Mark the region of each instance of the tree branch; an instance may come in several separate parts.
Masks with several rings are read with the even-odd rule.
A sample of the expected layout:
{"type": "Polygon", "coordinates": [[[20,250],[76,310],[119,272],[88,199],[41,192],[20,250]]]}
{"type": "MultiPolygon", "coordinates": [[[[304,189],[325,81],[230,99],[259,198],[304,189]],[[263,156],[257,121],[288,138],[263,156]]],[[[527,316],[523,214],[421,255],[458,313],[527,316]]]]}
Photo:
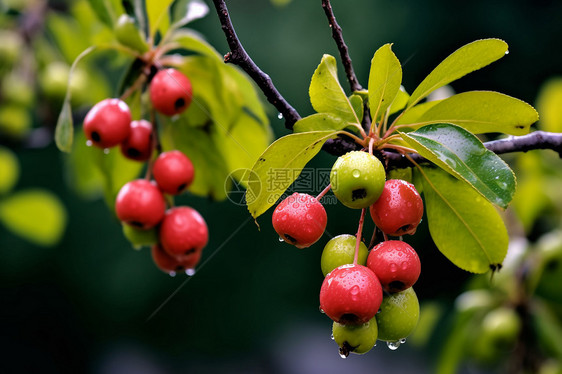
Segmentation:
{"type": "Polygon", "coordinates": [[[222,29],[225,34],[227,42],[230,48],[230,52],[225,55],[224,60],[227,63],[232,63],[239,66],[254,80],[265,95],[268,101],[282,114],[285,119],[285,128],[292,130],[294,123],[298,121],[301,117],[297,111],[287,102],[275,87],[270,77],[259,68],[250,57],[243,47],[237,36],[231,21],[227,7],[224,0],[213,0],[221,25],[222,29]]]}
{"type": "MultiPolygon", "coordinates": [[[[513,136],[503,139],[491,141],[484,143],[485,147],[489,150],[497,154],[501,154],[517,152],[526,152],[531,150],[544,149],[548,149],[556,151],[562,159],[562,134],[542,131],[536,131],[523,136],[513,136]]],[[[348,152],[361,149],[361,147],[350,139],[345,137],[339,137],[339,138],[327,141],[322,149],[333,155],[342,155],[348,152]]],[[[388,165],[397,168],[409,167],[413,165],[403,156],[396,152],[384,150],[382,153],[388,165]]],[[[412,154],[411,157],[418,163],[428,162],[418,154],[412,154]]]]}
{"type": "MultiPolygon", "coordinates": [[[[501,154],[517,152],[526,152],[531,150],[544,149],[548,149],[556,151],[562,159],[562,134],[542,131],[536,131],[529,134],[521,136],[511,136],[507,138],[486,142],[484,144],[487,149],[497,154],[501,154]]],[[[383,151],[384,158],[389,166],[399,168],[412,166],[410,162],[403,156],[395,152],[383,151]]],[[[427,162],[427,160],[418,154],[414,154],[410,156],[418,163],[427,162]]],[[[340,151],[346,152],[357,149],[354,146],[347,149],[340,147],[340,151]]]]}
{"type": "Polygon", "coordinates": [[[364,89],[358,81],[353,68],[352,63],[347,46],[343,38],[342,30],[336,20],[329,0],[322,0],[322,7],[328,19],[329,25],[332,30],[332,36],[335,41],[339,51],[340,55],[350,86],[352,92],[364,89]]]}

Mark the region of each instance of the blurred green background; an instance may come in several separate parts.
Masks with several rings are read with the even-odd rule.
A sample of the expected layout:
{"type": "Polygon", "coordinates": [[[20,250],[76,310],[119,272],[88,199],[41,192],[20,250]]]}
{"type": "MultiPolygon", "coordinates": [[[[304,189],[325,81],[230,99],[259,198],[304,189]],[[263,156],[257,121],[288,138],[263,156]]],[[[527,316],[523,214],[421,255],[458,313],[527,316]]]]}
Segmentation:
{"type": "MultiPolygon", "coordinates": [[[[169,373],[173,372],[282,373],[377,372],[432,373],[442,330],[437,329],[433,345],[418,348],[409,343],[392,352],[381,343],[365,357],[353,356],[341,361],[335,344],[330,339],[331,321],[318,311],[318,294],[322,280],[319,263],[323,240],[307,250],[299,250],[278,241],[270,223],[271,211],[259,218],[259,230],[244,207],[228,201],[216,202],[188,194],[179,197],[178,202],[198,208],[209,224],[210,240],[196,274],[192,278],[166,276],[153,265],[148,249],[134,250],[122,235],[121,227],[100,196],[88,199],[75,191],[65,167],[69,157],[58,151],[51,139],[61,100],[42,100],[31,118],[33,130],[23,138],[0,136],[0,144],[15,153],[21,169],[14,191],[40,188],[58,196],[66,209],[67,227],[59,243],[53,246],[35,245],[0,225],[0,373],[169,373]]],[[[425,1],[333,0],[333,6],[350,51],[359,80],[366,86],[371,57],[378,47],[390,41],[404,68],[403,86],[410,92],[445,57],[465,43],[484,37],[503,38],[510,46],[510,54],[500,61],[452,84],[457,92],[478,89],[499,91],[534,104],[542,84],[549,78],[562,74],[562,1],[425,1]]],[[[282,7],[265,0],[240,0],[227,2],[238,34],[250,56],[271,78],[285,98],[304,116],[313,112],[307,95],[310,78],[324,53],[338,55],[319,1],[294,0],[282,7]]],[[[423,223],[415,237],[406,239],[420,252],[423,270],[415,289],[421,301],[438,300],[449,308],[470,275],[455,268],[428,241],[427,227],[423,223]]],[[[328,205],[328,234],[355,233],[359,213],[337,205],[328,205]]],[[[191,24],[221,53],[229,51],[213,9],[208,16],[191,24]]],[[[99,61],[96,70],[87,74],[118,74],[118,58],[99,61]]],[[[531,240],[559,225],[554,219],[544,219],[529,230],[531,240]]],[[[276,137],[289,133],[273,108],[266,105],[276,137]]],[[[309,166],[328,169],[336,158],[322,152],[309,166]]],[[[17,29],[19,13],[12,11],[2,17],[0,27],[17,29]]],[[[66,15],[72,2],[48,1],[48,11],[66,15]]],[[[461,372],[485,372],[489,370],[466,366],[461,372]]],[[[41,223],[41,216],[30,215],[26,219],[41,223]]],[[[17,64],[26,64],[30,56],[20,56],[17,64]]],[[[373,226],[369,221],[365,233],[369,236],[373,226]]]]}

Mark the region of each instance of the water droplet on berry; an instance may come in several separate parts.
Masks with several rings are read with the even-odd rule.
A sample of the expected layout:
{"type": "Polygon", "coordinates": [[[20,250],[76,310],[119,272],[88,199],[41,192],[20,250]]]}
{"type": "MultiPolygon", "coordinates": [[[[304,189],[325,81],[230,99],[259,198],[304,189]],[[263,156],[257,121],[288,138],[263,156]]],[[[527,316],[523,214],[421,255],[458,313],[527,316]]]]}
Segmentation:
{"type": "Polygon", "coordinates": [[[190,269],[186,269],[185,272],[187,276],[191,276],[195,275],[196,271],[196,270],[192,268],[190,269]]]}
{"type": "Polygon", "coordinates": [[[393,342],[387,342],[387,346],[390,350],[394,350],[398,349],[401,343],[400,341],[397,341],[393,342]]]}
{"type": "Polygon", "coordinates": [[[331,340],[335,340],[333,333],[331,335],[331,340]]]}
{"type": "Polygon", "coordinates": [[[505,55],[509,54],[509,50],[506,50],[505,55]]]}
{"type": "Polygon", "coordinates": [[[284,242],[284,240],[281,236],[278,238],[279,242],[284,242]]]}
{"type": "Polygon", "coordinates": [[[282,118],[283,120],[283,114],[282,113],[278,113],[277,118],[281,120],[282,118]]]}
{"type": "Polygon", "coordinates": [[[282,221],[286,221],[287,220],[287,216],[285,214],[282,218],[282,221]]]}
{"type": "Polygon", "coordinates": [[[401,345],[402,344],[406,343],[406,338],[404,338],[400,340],[401,345]]]}
{"type": "Polygon", "coordinates": [[[407,270],[408,266],[408,263],[405,261],[401,263],[401,267],[403,270],[407,270]]]}
{"type": "Polygon", "coordinates": [[[323,314],[325,314],[325,312],[319,305],[319,311],[323,314]]]}
{"type": "Polygon", "coordinates": [[[171,271],[168,273],[170,276],[171,277],[175,277],[176,276],[176,272],[175,271],[171,271]]]}
{"type": "Polygon", "coordinates": [[[93,143],[91,140],[87,140],[86,143],[87,146],[90,147],[94,144],[93,143]]]}
{"type": "Polygon", "coordinates": [[[307,214],[306,217],[307,220],[312,220],[313,218],[311,214],[307,214]]]}
{"type": "Polygon", "coordinates": [[[391,263],[389,267],[391,272],[393,273],[397,271],[397,265],[395,263],[391,263]]]}
{"type": "Polygon", "coordinates": [[[359,292],[359,286],[357,285],[355,285],[351,288],[350,293],[353,295],[357,295],[359,292]]]}
{"type": "Polygon", "coordinates": [[[295,203],[292,205],[294,209],[298,209],[299,208],[299,204],[297,203],[295,203]]]}
{"type": "Polygon", "coordinates": [[[362,175],[361,174],[360,170],[356,169],[355,168],[352,172],[353,177],[358,178],[362,175]]]}
{"type": "Polygon", "coordinates": [[[340,351],[339,354],[339,356],[343,359],[345,359],[349,356],[344,352],[340,351]]]}
{"type": "Polygon", "coordinates": [[[108,154],[110,153],[110,149],[108,148],[104,148],[103,151],[103,153],[107,155],[108,154]]]}

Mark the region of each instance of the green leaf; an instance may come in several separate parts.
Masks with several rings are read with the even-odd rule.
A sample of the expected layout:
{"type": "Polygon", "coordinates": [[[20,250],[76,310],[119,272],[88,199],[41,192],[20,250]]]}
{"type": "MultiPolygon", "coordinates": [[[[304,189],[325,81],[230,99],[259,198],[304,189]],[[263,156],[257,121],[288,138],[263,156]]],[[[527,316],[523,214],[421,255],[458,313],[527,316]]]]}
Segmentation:
{"type": "Polygon", "coordinates": [[[97,48],[95,46],[91,46],[82,52],[74,61],[70,69],[68,81],[67,90],[61,111],[58,118],[55,133],[55,142],[60,151],[66,152],[70,152],[72,148],[74,129],[71,108],[71,86],[73,74],[74,71],[78,62],[97,48]]]}
{"type": "Polygon", "coordinates": [[[226,193],[224,185],[229,173],[226,161],[222,155],[218,150],[220,144],[216,144],[211,136],[206,132],[211,131],[217,131],[204,126],[196,127],[184,121],[189,121],[190,117],[182,117],[181,123],[165,123],[164,130],[161,139],[164,149],[178,149],[188,156],[193,163],[195,168],[195,176],[193,181],[189,188],[190,192],[197,195],[209,197],[215,200],[222,200],[226,198],[226,193]]]}
{"type": "Polygon", "coordinates": [[[372,119],[377,120],[384,115],[387,109],[393,102],[399,90],[402,79],[402,71],[400,62],[391,49],[391,44],[385,44],[376,51],[372,59],[368,84],[369,102],[372,119]]]}
{"type": "Polygon", "coordinates": [[[357,117],[353,107],[340,84],[337,75],[337,65],[336,60],[333,56],[325,54],[323,57],[320,64],[314,72],[309,89],[309,93],[312,106],[319,113],[328,113],[333,114],[342,119],[349,122],[360,124],[360,120],[357,117]]]}
{"type": "Polygon", "coordinates": [[[202,39],[200,35],[188,29],[180,29],[175,31],[172,37],[172,41],[179,43],[183,49],[205,56],[214,57],[218,59],[223,64],[222,56],[210,45],[202,39]]]}
{"type": "Polygon", "coordinates": [[[117,0],[88,0],[88,2],[95,13],[99,19],[109,27],[113,27],[115,23],[118,16],[119,15],[124,13],[124,10],[121,1],[117,0]]]}
{"type": "Polygon", "coordinates": [[[33,243],[43,246],[52,246],[58,243],[62,237],[67,223],[67,216],[65,208],[57,196],[45,190],[35,189],[31,189],[14,193],[0,202],[0,221],[10,230],[21,237],[33,243]]]}
{"type": "Polygon", "coordinates": [[[423,167],[422,179],[428,223],[431,236],[437,247],[451,262],[460,268],[475,273],[483,273],[493,267],[502,263],[507,252],[508,242],[507,230],[499,214],[494,206],[480,196],[467,184],[450,176],[439,169],[423,167]]]}
{"type": "Polygon", "coordinates": [[[296,122],[293,128],[294,132],[297,133],[313,131],[319,131],[332,130],[336,131],[345,129],[345,128],[354,125],[345,121],[330,114],[326,113],[318,113],[305,117],[296,122]]]}
{"type": "Polygon", "coordinates": [[[414,132],[406,133],[400,133],[403,139],[421,155],[456,177],[465,181],[489,201],[503,208],[507,208],[512,199],[515,192],[516,184],[514,173],[504,161],[494,153],[486,149],[478,138],[460,127],[446,124],[437,124],[423,127],[414,132]]]}
{"type": "Polygon", "coordinates": [[[172,29],[177,29],[184,26],[189,23],[195,20],[205,17],[209,12],[209,8],[204,1],[200,0],[180,0],[174,5],[173,14],[173,21],[172,29]]]}
{"type": "Polygon", "coordinates": [[[412,94],[409,100],[407,109],[413,106],[436,89],[452,82],[499,59],[505,55],[508,50],[508,45],[504,41],[497,39],[483,39],[468,44],[455,51],[439,64],[419,85],[412,94]]]}
{"type": "Polygon", "coordinates": [[[146,8],[146,12],[148,17],[149,30],[150,30],[149,34],[152,38],[159,29],[163,35],[165,34],[169,27],[169,21],[168,12],[169,8],[173,1],[174,0],[146,0],[145,4],[146,8]]]}
{"type": "Polygon", "coordinates": [[[562,326],[559,320],[546,304],[537,300],[533,304],[532,325],[543,348],[547,351],[546,353],[556,357],[558,360],[562,360],[562,326]]]}
{"type": "Polygon", "coordinates": [[[562,78],[551,78],[541,87],[536,104],[538,111],[541,115],[540,128],[545,131],[556,132],[562,132],[562,107],[560,104],[562,101],[562,78]]]}
{"type": "Polygon", "coordinates": [[[334,131],[315,131],[286,135],[270,145],[255,163],[249,177],[247,195],[246,195],[248,210],[255,219],[269,209],[282,195],[298,176],[307,163],[318,153],[326,141],[337,136],[338,132],[334,131]],[[281,171],[287,177],[272,183],[272,175],[281,171]]]}
{"type": "Polygon", "coordinates": [[[441,101],[429,109],[417,119],[415,124],[409,127],[415,129],[427,124],[438,123],[448,123],[457,125],[475,134],[496,132],[514,135],[523,135],[528,133],[531,125],[538,120],[538,114],[532,106],[520,100],[500,93],[489,91],[472,91],[455,95],[441,101]]]}
{"type": "Polygon", "coordinates": [[[20,174],[20,166],[17,158],[15,154],[7,148],[0,146],[0,195],[6,194],[11,191],[17,182],[20,174]]]}

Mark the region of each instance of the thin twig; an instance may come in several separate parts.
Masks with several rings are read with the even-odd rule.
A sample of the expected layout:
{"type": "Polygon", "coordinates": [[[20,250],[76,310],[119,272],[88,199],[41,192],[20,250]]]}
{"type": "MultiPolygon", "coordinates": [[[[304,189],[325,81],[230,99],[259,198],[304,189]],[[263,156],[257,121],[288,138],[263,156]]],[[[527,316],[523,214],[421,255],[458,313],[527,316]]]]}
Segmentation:
{"type": "MultiPolygon", "coordinates": [[[[332,36],[335,41],[340,54],[340,56],[352,92],[363,90],[362,86],[359,82],[355,74],[348,48],[343,38],[342,30],[336,19],[331,5],[330,0],[322,0],[322,6],[327,17],[329,25],[332,31],[332,36]]],[[[371,125],[371,119],[369,111],[369,107],[366,102],[364,105],[364,114],[362,120],[362,126],[367,132],[371,125]]]]}
{"type": "Polygon", "coordinates": [[[346,74],[352,92],[359,91],[364,89],[358,81],[353,68],[352,63],[347,46],[343,38],[342,30],[337,22],[329,0],[322,0],[322,7],[328,19],[329,24],[332,31],[332,36],[336,43],[346,74]]]}
{"type": "Polygon", "coordinates": [[[250,57],[243,47],[237,36],[231,21],[227,7],[224,0],[213,0],[221,25],[222,29],[225,34],[227,42],[230,48],[230,52],[225,55],[224,59],[226,63],[232,63],[239,66],[254,80],[265,95],[267,100],[280,112],[285,119],[285,127],[292,130],[294,123],[298,121],[301,117],[297,111],[287,102],[274,85],[270,77],[259,68],[250,57]]]}

